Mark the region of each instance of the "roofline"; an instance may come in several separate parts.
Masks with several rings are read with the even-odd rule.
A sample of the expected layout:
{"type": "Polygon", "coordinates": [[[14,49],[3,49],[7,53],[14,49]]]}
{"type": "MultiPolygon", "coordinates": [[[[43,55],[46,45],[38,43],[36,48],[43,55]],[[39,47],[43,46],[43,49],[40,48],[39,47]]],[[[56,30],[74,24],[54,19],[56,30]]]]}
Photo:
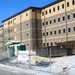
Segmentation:
{"type": "Polygon", "coordinates": [[[0,25],[0,27],[3,27],[3,25],[0,25]]]}
{"type": "Polygon", "coordinates": [[[35,7],[31,6],[17,13],[13,15],[8,18],[7,18],[1,22],[4,22],[20,14],[32,8],[35,9],[43,9],[53,5],[63,1],[65,0],[57,0],[53,2],[42,7],[35,7]]]}
{"type": "Polygon", "coordinates": [[[27,8],[13,15],[8,18],[7,18],[1,22],[4,22],[20,14],[32,8],[35,9],[42,9],[39,7],[35,7],[31,6],[27,8]]]}
{"type": "Polygon", "coordinates": [[[57,0],[53,2],[42,7],[41,9],[43,9],[53,5],[63,1],[65,0],[57,0]]]}

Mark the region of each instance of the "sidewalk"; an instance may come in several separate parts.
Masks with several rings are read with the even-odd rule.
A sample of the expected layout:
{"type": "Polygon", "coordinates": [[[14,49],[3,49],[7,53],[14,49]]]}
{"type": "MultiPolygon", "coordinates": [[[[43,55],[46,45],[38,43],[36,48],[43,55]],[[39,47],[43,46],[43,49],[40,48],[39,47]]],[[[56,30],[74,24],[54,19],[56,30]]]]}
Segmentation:
{"type": "MultiPolygon", "coordinates": [[[[37,71],[30,69],[25,68],[27,69],[25,69],[13,66],[6,65],[2,64],[0,64],[0,69],[8,71],[19,74],[24,74],[37,75],[50,75],[50,73],[40,72],[42,71],[37,71]]],[[[52,75],[52,74],[51,73],[51,75],[52,75]]]]}

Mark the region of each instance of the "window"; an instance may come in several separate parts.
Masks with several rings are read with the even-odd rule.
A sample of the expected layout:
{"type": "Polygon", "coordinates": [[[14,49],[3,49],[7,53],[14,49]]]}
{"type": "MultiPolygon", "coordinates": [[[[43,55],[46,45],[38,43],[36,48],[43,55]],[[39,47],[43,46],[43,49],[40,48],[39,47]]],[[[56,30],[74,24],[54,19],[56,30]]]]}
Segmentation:
{"type": "Polygon", "coordinates": [[[47,46],[49,46],[49,43],[47,43],[47,46]]]}
{"type": "Polygon", "coordinates": [[[71,32],[71,28],[68,28],[68,32],[71,32]]]}
{"type": "Polygon", "coordinates": [[[48,21],[46,21],[46,25],[48,25],[48,21]]]}
{"type": "Polygon", "coordinates": [[[68,19],[70,19],[70,15],[68,15],[68,19]]]}
{"type": "Polygon", "coordinates": [[[28,16],[28,13],[26,13],[26,16],[28,16]]]}
{"type": "Polygon", "coordinates": [[[53,12],[55,12],[55,6],[53,9],[53,12]]]}
{"type": "Polygon", "coordinates": [[[18,37],[14,36],[14,40],[17,40],[17,38],[18,37]]]}
{"type": "Polygon", "coordinates": [[[54,23],[56,23],[56,19],[54,19],[54,23]]]}
{"type": "Polygon", "coordinates": [[[28,37],[28,34],[27,35],[28,37]]]}
{"type": "Polygon", "coordinates": [[[66,32],[64,28],[63,31],[64,34],[66,32]]]}
{"type": "Polygon", "coordinates": [[[32,11],[33,12],[35,12],[34,8],[32,11]]]}
{"type": "Polygon", "coordinates": [[[11,22],[12,24],[12,19],[11,22]]]}
{"type": "Polygon", "coordinates": [[[51,9],[49,9],[49,13],[51,13],[51,9]]]}
{"type": "Polygon", "coordinates": [[[45,33],[43,33],[43,36],[45,36],[45,33]]]}
{"type": "Polygon", "coordinates": [[[65,16],[62,17],[63,21],[65,20],[65,16]]]}
{"type": "Polygon", "coordinates": [[[73,15],[73,18],[75,18],[75,12],[73,15]]]}
{"type": "Polygon", "coordinates": [[[10,38],[7,39],[10,40],[10,38]]]}
{"type": "Polygon", "coordinates": [[[6,31],[5,32],[6,34],[6,31]]]}
{"type": "Polygon", "coordinates": [[[29,46],[29,44],[26,45],[29,46]]]}
{"type": "Polygon", "coordinates": [[[52,35],[52,31],[50,31],[50,35],[52,35]]]}
{"type": "Polygon", "coordinates": [[[58,22],[60,22],[60,18],[58,18],[58,22]]]}
{"type": "Polygon", "coordinates": [[[50,24],[52,24],[52,20],[50,20],[50,24]]]}
{"type": "Polygon", "coordinates": [[[72,5],[75,5],[75,1],[73,0],[72,1],[72,5]]]}
{"type": "Polygon", "coordinates": [[[67,7],[69,7],[69,2],[67,2],[67,7]]]}
{"type": "Polygon", "coordinates": [[[56,34],[56,30],[55,29],[54,34],[56,34]]]}
{"type": "Polygon", "coordinates": [[[10,21],[8,21],[8,26],[10,23],[10,21]]]}
{"type": "Polygon", "coordinates": [[[17,30],[15,26],[14,31],[15,33],[17,30]]]}
{"type": "Polygon", "coordinates": [[[46,13],[47,15],[47,11],[46,9],[46,13]]]}
{"type": "Polygon", "coordinates": [[[6,26],[6,23],[5,24],[6,26]]]}
{"type": "Polygon", "coordinates": [[[44,27],[44,22],[42,23],[43,25],[44,27]]]}
{"type": "Polygon", "coordinates": [[[64,9],[64,4],[62,4],[62,9],[64,9]]]}
{"type": "Polygon", "coordinates": [[[47,35],[48,37],[48,32],[46,33],[47,35]]]}
{"type": "Polygon", "coordinates": [[[42,12],[42,17],[44,14],[44,12],[42,12]]]}
{"type": "Polygon", "coordinates": [[[13,24],[16,24],[16,18],[13,19],[13,24]]]}
{"type": "Polygon", "coordinates": [[[57,6],[57,9],[60,10],[59,6],[57,6]]]}
{"type": "Polygon", "coordinates": [[[28,26],[28,24],[25,25],[28,26]]]}
{"type": "Polygon", "coordinates": [[[45,46],[45,43],[43,43],[43,46],[45,46]]]}
{"type": "Polygon", "coordinates": [[[58,30],[59,35],[61,32],[61,30],[58,30]]]}
{"type": "Polygon", "coordinates": [[[53,46],[53,43],[51,41],[51,46],[53,46]]]}
{"type": "Polygon", "coordinates": [[[75,32],[75,28],[74,26],[74,30],[75,32]]]}

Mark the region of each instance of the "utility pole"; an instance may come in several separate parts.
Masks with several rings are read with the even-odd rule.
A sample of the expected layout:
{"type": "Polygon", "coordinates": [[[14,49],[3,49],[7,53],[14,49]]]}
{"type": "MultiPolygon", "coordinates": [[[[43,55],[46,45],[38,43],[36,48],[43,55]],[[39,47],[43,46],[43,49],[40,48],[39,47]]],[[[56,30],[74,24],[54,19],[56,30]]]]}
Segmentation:
{"type": "Polygon", "coordinates": [[[50,48],[50,74],[51,72],[51,46],[50,48]]]}
{"type": "MultiPolygon", "coordinates": [[[[65,17],[66,29],[66,42],[68,42],[68,29],[67,18],[67,9],[66,0],[64,0],[65,2],[65,17]]],[[[67,47],[67,44],[66,45],[67,47]]]]}

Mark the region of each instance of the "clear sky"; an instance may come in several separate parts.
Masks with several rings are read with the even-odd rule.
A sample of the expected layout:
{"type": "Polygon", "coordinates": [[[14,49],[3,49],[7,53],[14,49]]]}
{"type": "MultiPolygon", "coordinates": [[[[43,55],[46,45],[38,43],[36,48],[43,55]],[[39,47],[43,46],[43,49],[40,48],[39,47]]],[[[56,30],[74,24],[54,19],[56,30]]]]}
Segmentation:
{"type": "Polygon", "coordinates": [[[17,13],[18,12],[19,12],[24,9],[30,6],[41,7],[55,1],[56,0],[0,0],[0,25],[2,25],[2,22],[1,21],[17,13]]]}

